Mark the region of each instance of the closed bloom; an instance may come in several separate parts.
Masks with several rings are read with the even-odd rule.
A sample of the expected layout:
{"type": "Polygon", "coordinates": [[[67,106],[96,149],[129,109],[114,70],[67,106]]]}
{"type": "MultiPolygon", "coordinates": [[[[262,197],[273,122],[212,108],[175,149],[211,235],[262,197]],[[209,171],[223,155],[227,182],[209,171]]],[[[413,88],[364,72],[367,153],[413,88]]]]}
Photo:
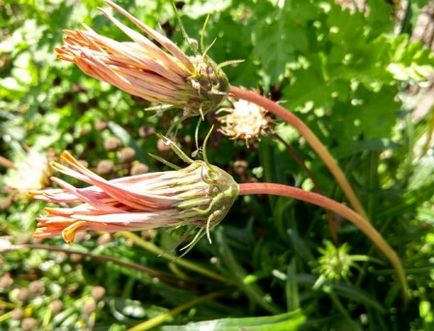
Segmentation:
{"type": "Polygon", "coordinates": [[[87,26],[84,31],[67,30],[64,39],[65,45],[56,49],[57,57],[61,59],[75,63],[85,73],[95,78],[113,85],[128,93],[158,104],[168,104],[184,109],[184,116],[202,115],[215,109],[224,97],[229,86],[226,76],[220,68],[207,56],[198,55],[190,57],[185,54],[171,41],[163,35],[147,26],[110,0],[106,0],[107,4],[131,21],[144,35],[139,33],[123,24],[104,9],[100,9],[102,13],[128,36],[133,41],[127,42],[119,42],[100,35],[87,26]]]}
{"type": "Polygon", "coordinates": [[[76,233],[82,231],[133,231],[165,227],[175,227],[185,225],[192,225],[200,228],[201,233],[207,232],[224,218],[239,192],[238,185],[231,176],[221,169],[202,161],[193,161],[188,167],[178,170],[152,173],[106,180],[92,172],[82,165],[67,152],[63,152],[60,159],[62,163],[52,162],[51,166],[56,170],[66,175],[73,177],[90,185],[84,188],[77,188],[58,178],[52,176],[52,181],[59,185],[61,189],[49,189],[32,192],[35,199],[63,205],[59,207],[45,207],[45,215],[39,217],[37,227],[34,236],[38,238],[46,238],[61,234],[66,242],[72,243],[76,233]]]}

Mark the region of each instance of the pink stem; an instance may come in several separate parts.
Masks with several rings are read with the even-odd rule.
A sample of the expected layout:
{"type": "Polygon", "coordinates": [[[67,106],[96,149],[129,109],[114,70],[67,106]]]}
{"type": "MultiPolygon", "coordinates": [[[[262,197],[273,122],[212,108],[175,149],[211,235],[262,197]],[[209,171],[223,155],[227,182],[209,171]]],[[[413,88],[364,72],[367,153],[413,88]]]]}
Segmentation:
{"type": "Polygon", "coordinates": [[[346,206],[322,195],[286,185],[273,183],[241,183],[240,186],[240,195],[260,195],[264,194],[288,197],[307,202],[331,211],[343,217],[352,223],[368,236],[377,247],[389,260],[395,270],[404,293],[405,300],[408,300],[408,286],[403,267],[398,256],[391,246],[385,241],[381,235],[365,218],[346,206]]]}
{"type": "Polygon", "coordinates": [[[294,127],[306,140],[317,153],[326,165],[335,178],[337,182],[342,189],[348,200],[356,211],[367,219],[368,219],[367,215],[362,205],[343,172],[333,157],[317,137],[304,122],[291,112],[274,102],[254,92],[244,89],[232,86],[230,88],[230,92],[234,97],[246,100],[261,106],[282,119],[294,127]]]}
{"type": "Polygon", "coordinates": [[[3,167],[15,169],[16,167],[16,166],[13,162],[2,156],[0,156],[0,165],[5,166],[3,167]]]}
{"type": "MultiPolygon", "coordinates": [[[[314,175],[311,171],[306,165],[301,157],[297,153],[293,147],[288,143],[276,132],[272,131],[272,134],[285,146],[289,153],[300,167],[304,170],[307,175],[312,181],[314,185],[314,191],[319,194],[323,194],[322,190],[319,184],[316,180],[314,175]]],[[[333,242],[336,244],[338,243],[337,228],[337,224],[332,215],[328,210],[327,212],[327,219],[332,238],[333,242]]]]}

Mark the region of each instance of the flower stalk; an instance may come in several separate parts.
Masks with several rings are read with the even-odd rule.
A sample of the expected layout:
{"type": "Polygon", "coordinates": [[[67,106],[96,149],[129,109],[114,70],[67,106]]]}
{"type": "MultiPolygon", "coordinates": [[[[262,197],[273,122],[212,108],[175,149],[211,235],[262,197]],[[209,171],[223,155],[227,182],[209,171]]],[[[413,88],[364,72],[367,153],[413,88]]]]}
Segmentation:
{"type": "Polygon", "coordinates": [[[227,295],[229,293],[225,290],[213,292],[196,298],[195,298],[180,305],[169,311],[163,313],[130,328],[126,331],[143,331],[150,330],[158,326],[166,321],[174,318],[175,316],[188,309],[198,305],[204,302],[209,301],[221,296],[227,295]]]}
{"type": "Polygon", "coordinates": [[[364,233],[387,258],[395,270],[397,276],[403,292],[404,300],[407,302],[409,298],[409,291],[404,269],[398,256],[391,246],[387,243],[378,231],[363,217],[346,206],[331,199],[316,193],[305,191],[301,189],[281,184],[269,183],[244,183],[240,185],[240,195],[252,195],[250,194],[260,195],[264,194],[288,197],[307,202],[318,206],[335,213],[343,217],[352,223],[364,233]]]}
{"type": "Polygon", "coordinates": [[[174,278],[167,275],[157,270],[135,263],[123,260],[112,256],[104,255],[99,255],[81,251],[79,250],[74,250],[61,247],[39,244],[14,244],[10,243],[4,247],[0,247],[0,251],[1,253],[9,251],[22,250],[44,250],[52,252],[58,252],[67,254],[72,255],[70,254],[78,255],[95,260],[96,261],[109,262],[120,266],[126,268],[144,273],[148,275],[159,279],[167,283],[175,285],[179,287],[185,287],[185,282],[174,278]]]}
{"type": "Polygon", "coordinates": [[[160,248],[151,242],[144,240],[138,236],[133,233],[125,231],[122,231],[114,235],[123,238],[133,241],[132,242],[136,245],[156,255],[188,270],[190,270],[212,279],[228,285],[233,285],[233,280],[225,277],[217,273],[191,261],[172,255],[163,249],[160,248]]]}
{"type": "Polygon", "coordinates": [[[233,96],[256,104],[264,108],[270,112],[281,118],[296,129],[306,140],[317,153],[334,177],[338,184],[342,189],[345,195],[352,206],[364,219],[369,219],[365,210],[359,199],[352,188],[344,173],[336,161],[327,149],[313,132],[309,128],[304,122],[291,112],[274,102],[254,92],[241,88],[231,86],[229,92],[233,96]]]}
{"type": "Polygon", "coordinates": [[[12,169],[16,169],[16,165],[13,162],[6,158],[2,156],[0,156],[0,165],[6,168],[12,169]]]}

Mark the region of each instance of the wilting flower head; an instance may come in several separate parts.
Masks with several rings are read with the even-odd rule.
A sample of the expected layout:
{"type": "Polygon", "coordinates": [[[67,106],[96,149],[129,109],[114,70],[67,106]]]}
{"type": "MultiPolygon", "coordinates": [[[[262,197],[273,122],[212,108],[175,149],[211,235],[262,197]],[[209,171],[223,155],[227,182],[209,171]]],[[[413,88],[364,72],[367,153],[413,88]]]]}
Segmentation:
{"type": "Polygon", "coordinates": [[[4,179],[4,184],[18,193],[19,196],[25,196],[29,191],[42,189],[47,186],[49,182],[50,170],[47,155],[34,150],[29,150],[22,158],[14,163],[14,168],[9,170],[4,179]]]}
{"type": "Polygon", "coordinates": [[[119,42],[98,34],[86,25],[84,31],[67,30],[64,39],[65,45],[56,49],[57,57],[74,63],[87,74],[95,78],[109,83],[128,93],[158,104],[169,104],[184,109],[184,116],[202,115],[215,109],[223,98],[229,87],[227,77],[219,67],[207,56],[200,56],[188,57],[171,41],[163,35],[147,26],[110,0],[106,0],[107,4],[126,17],[144,33],[143,35],[127,27],[105,10],[101,9],[102,13],[112,22],[131,38],[132,42],[119,42]]]}
{"type": "Polygon", "coordinates": [[[253,103],[243,100],[238,100],[233,102],[233,107],[228,107],[222,108],[217,111],[218,116],[217,119],[222,125],[219,129],[220,132],[232,139],[243,139],[248,147],[249,141],[256,140],[265,132],[269,125],[270,120],[267,116],[267,111],[263,108],[253,103]]]}
{"type": "Polygon", "coordinates": [[[61,234],[66,242],[71,243],[76,233],[87,230],[112,232],[125,230],[133,231],[165,227],[174,227],[184,225],[193,225],[205,230],[209,236],[209,229],[217,224],[224,218],[239,192],[238,185],[229,174],[216,166],[210,165],[203,161],[194,161],[186,168],[173,171],[159,172],[121,178],[110,180],[106,180],[92,172],[82,165],[67,152],[63,152],[60,159],[63,164],[52,162],[51,166],[56,170],[64,174],[85,182],[91,186],[83,188],[77,188],[58,178],[52,176],[52,181],[58,184],[61,188],[33,192],[34,198],[48,202],[71,205],[68,207],[47,207],[45,211],[46,215],[39,217],[37,227],[34,236],[38,238],[46,238],[61,234]]]}

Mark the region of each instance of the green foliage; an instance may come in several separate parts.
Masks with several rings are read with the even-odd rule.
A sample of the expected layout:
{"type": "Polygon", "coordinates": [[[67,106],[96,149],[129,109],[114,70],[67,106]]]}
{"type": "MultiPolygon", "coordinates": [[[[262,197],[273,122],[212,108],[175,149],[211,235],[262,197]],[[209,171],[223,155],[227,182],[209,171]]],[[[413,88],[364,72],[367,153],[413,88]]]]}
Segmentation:
{"type": "Polygon", "coordinates": [[[247,331],[265,330],[276,331],[284,330],[287,331],[297,330],[304,320],[303,316],[298,310],[293,312],[277,315],[270,317],[239,318],[232,318],[224,319],[193,323],[190,323],[184,326],[169,326],[161,328],[164,331],[171,331],[176,330],[185,331],[206,329],[211,331],[215,330],[224,331],[236,331],[241,328],[247,331]]]}
{"type": "MultiPolygon", "coordinates": [[[[170,259],[165,254],[182,255],[177,249],[192,239],[164,229],[137,234],[163,250],[164,254],[119,235],[88,234],[69,247],[58,238],[48,240],[49,247],[35,248],[29,238],[42,205],[17,197],[5,186],[0,197],[0,235],[25,248],[5,249],[0,258],[0,330],[22,330],[25,317],[36,319],[36,329],[97,329],[123,330],[155,317],[165,316],[163,330],[233,330],[241,328],[247,330],[433,330],[433,314],[434,191],[432,134],[434,115],[413,113],[434,70],[433,52],[409,38],[417,13],[427,1],[413,1],[401,34],[394,33],[393,9],[388,1],[369,0],[367,13],[343,9],[332,0],[224,0],[218,1],[190,0],[176,2],[188,36],[197,39],[207,15],[211,15],[204,35],[207,46],[216,39],[208,54],[218,63],[241,58],[241,64],[224,68],[232,84],[259,89],[301,117],[331,150],[361,198],[374,225],[401,256],[411,288],[412,300],[405,309],[391,268],[356,228],[312,206],[280,197],[242,196],[213,234],[213,245],[202,239],[184,258],[170,259]],[[177,312],[185,303],[219,291],[226,294],[177,312]],[[23,298],[16,295],[31,288],[34,280],[42,281],[44,290],[23,298]],[[103,298],[95,299],[91,290],[99,285],[107,289],[103,298]],[[339,241],[332,245],[328,220],[336,227],[339,241]],[[58,299],[64,304],[56,314],[51,304],[58,299]],[[50,247],[76,251],[74,255],[53,251],[50,247]]],[[[96,11],[103,1],[21,1],[4,0],[0,6],[0,155],[15,162],[29,147],[53,157],[66,148],[97,172],[103,159],[113,165],[103,176],[109,178],[129,175],[138,169],[166,170],[146,153],[153,153],[179,165],[178,158],[166,150],[153,132],[166,133],[178,110],[147,112],[149,104],[85,75],[73,65],[56,60],[53,49],[62,44],[62,29],[78,29],[83,22],[103,35],[125,41],[126,37],[96,11]],[[134,151],[132,159],[125,156],[127,146],[134,151]]],[[[275,131],[293,148],[293,152],[271,135],[265,136],[250,149],[215,132],[211,137],[207,153],[210,162],[230,172],[239,181],[271,181],[317,190],[339,201],[344,197],[319,158],[290,127],[276,122],[275,131]],[[313,176],[306,173],[294,159],[294,152],[302,158],[313,176]],[[248,168],[239,172],[236,160],[247,162],[248,168]]],[[[144,22],[163,31],[191,54],[176,22],[169,0],[125,0],[117,2],[144,22]]],[[[194,131],[196,120],[187,119],[177,133],[184,150],[195,154],[194,131]]],[[[0,165],[1,187],[11,171],[0,165]]],[[[202,140],[209,128],[203,124],[198,132],[202,140]]]]}

